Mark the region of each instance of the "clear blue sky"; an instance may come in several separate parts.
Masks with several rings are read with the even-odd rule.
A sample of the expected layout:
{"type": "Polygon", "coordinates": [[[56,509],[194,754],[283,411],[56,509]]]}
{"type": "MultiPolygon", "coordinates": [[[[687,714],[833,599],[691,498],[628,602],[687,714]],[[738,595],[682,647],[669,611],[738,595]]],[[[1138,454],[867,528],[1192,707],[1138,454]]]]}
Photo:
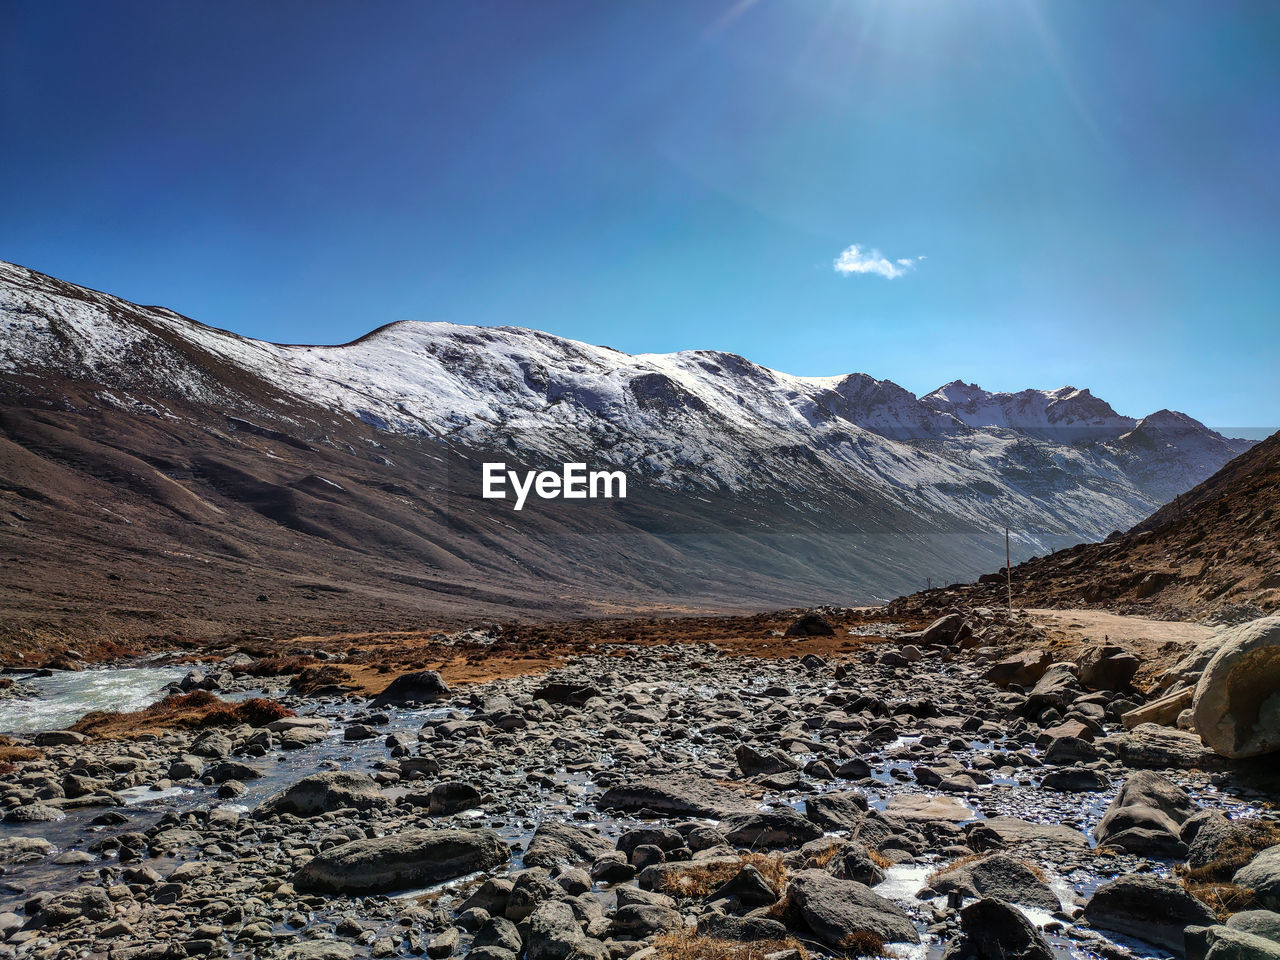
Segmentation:
{"type": "Polygon", "coordinates": [[[1134,416],[1169,405],[1220,426],[1280,425],[1280,4],[1157,0],[745,0],[433,2],[47,2],[6,0],[0,38],[0,257],[249,335],[285,341],[342,342],[398,318],[530,326],[635,352],[717,347],[801,375],[863,371],[923,392],[958,377],[995,389],[1086,384],[1134,416]],[[838,272],[834,263],[852,244],[851,267],[884,252],[881,272],[838,272]]]}

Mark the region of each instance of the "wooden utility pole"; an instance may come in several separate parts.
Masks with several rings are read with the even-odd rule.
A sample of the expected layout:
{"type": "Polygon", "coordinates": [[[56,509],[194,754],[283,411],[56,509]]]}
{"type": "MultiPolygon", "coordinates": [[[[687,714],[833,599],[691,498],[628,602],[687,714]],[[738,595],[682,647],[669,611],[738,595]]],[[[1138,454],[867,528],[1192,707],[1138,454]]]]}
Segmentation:
{"type": "Polygon", "coordinates": [[[1008,610],[1011,614],[1012,608],[1011,567],[1010,533],[1007,525],[1005,529],[1006,549],[1006,574],[1008,610]]]}

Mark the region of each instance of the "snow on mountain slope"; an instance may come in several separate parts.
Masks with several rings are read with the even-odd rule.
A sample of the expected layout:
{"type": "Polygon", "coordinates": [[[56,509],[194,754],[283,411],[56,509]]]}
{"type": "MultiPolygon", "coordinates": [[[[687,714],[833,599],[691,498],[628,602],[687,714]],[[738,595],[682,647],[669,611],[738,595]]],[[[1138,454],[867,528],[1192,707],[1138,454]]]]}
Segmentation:
{"type": "Polygon", "coordinates": [[[644,485],[732,497],[760,493],[814,512],[834,501],[857,505],[868,495],[907,509],[937,530],[1014,528],[1026,552],[1101,537],[1134,524],[1172,496],[1205,478],[1248,444],[1228,441],[1189,418],[1163,412],[1140,422],[1120,415],[1085,389],[994,394],[957,381],[919,400],[899,385],[865,376],[799,377],[773,371],[731,354],[705,350],[635,356],[518,327],[478,327],[416,322],[393,323],[342,346],[277,345],[210,328],[161,308],[144,308],[12,265],[0,264],[0,369],[16,388],[55,377],[98,386],[101,401],[152,407],[166,396],[228,412],[291,422],[323,423],[326,416],[352,416],[383,431],[502,451],[512,461],[575,459],[627,469],[644,485]]]}
{"type": "Polygon", "coordinates": [[[1015,393],[991,393],[976,385],[956,380],[921,398],[924,404],[934,410],[952,415],[972,427],[1001,427],[1035,432],[1045,436],[1057,432],[1057,438],[1066,442],[1082,439],[1096,439],[1118,436],[1136,425],[1136,420],[1118,414],[1104,401],[1092,395],[1089,390],[1067,386],[1054,390],[1026,390],[1015,393]]]}

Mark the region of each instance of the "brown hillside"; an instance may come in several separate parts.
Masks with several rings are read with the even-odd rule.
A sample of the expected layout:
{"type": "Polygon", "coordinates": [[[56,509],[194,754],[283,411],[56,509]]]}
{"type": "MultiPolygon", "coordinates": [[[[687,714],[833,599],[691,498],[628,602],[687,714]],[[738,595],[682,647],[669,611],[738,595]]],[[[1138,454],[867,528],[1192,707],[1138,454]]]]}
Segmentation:
{"type": "MultiPolygon", "coordinates": [[[[1013,603],[1023,607],[1141,605],[1158,613],[1202,616],[1227,606],[1249,603],[1266,611],[1280,609],[1280,436],[1279,432],[1228,463],[1220,471],[1125,533],[1098,544],[1085,544],[1028,561],[1012,568],[1013,603]]],[[[985,575],[978,583],[932,590],[895,601],[894,608],[906,611],[943,607],[958,603],[1003,603],[1006,593],[1004,574],[985,575]]]]}

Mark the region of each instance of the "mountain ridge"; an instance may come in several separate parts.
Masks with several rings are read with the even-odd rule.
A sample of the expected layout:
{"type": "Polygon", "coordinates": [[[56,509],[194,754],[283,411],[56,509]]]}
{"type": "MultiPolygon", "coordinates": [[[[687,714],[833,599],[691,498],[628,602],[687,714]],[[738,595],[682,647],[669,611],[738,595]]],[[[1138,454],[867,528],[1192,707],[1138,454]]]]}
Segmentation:
{"type": "MultiPolygon", "coordinates": [[[[972,425],[890,381],[859,374],[796,378],[719,350],[631,355],[521,327],[481,327],[414,321],[388,323],[345,345],[277,345],[204,325],[164,308],[145,307],[12,265],[0,264],[0,401],[11,482],[55,503],[61,486],[82,489],[85,503],[132,519],[133,532],[73,525],[65,507],[26,521],[32,501],[9,488],[0,546],[20,560],[34,550],[16,533],[40,528],[43,571],[61,578],[56,540],[89,541],[104,563],[144,548],[146,529],[165,542],[205,541],[206,559],[256,555],[268,579],[358,566],[361,588],[396,610],[457,609],[443,598],[462,581],[492,601],[486,609],[515,611],[553,582],[576,595],[565,607],[744,604],[883,600],[927,581],[975,575],[1003,551],[1003,528],[1011,527],[1018,556],[1060,548],[1131,526],[1251,445],[1222,437],[1187,416],[1107,420],[1093,395],[1075,389],[972,395],[1005,418],[999,425],[972,425]],[[577,507],[541,502],[516,525],[500,505],[479,499],[478,464],[488,457],[530,468],[572,460],[628,470],[635,494],[624,502],[577,507]],[[400,588],[419,576],[419,556],[442,565],[423,596],[400,588]],[[582,537],[626,545],[604,556],[582,537]],[[591,571],[615,578],[593,596],[591,571]],[[291,546],[298,536],[315,557],[297,557],[291,546]],[[497,554],[520,558],[515,569],[492,562],[497,554]]],[[[221,609],[214,577],[206,586],[211,611],[221,609]]]]}

